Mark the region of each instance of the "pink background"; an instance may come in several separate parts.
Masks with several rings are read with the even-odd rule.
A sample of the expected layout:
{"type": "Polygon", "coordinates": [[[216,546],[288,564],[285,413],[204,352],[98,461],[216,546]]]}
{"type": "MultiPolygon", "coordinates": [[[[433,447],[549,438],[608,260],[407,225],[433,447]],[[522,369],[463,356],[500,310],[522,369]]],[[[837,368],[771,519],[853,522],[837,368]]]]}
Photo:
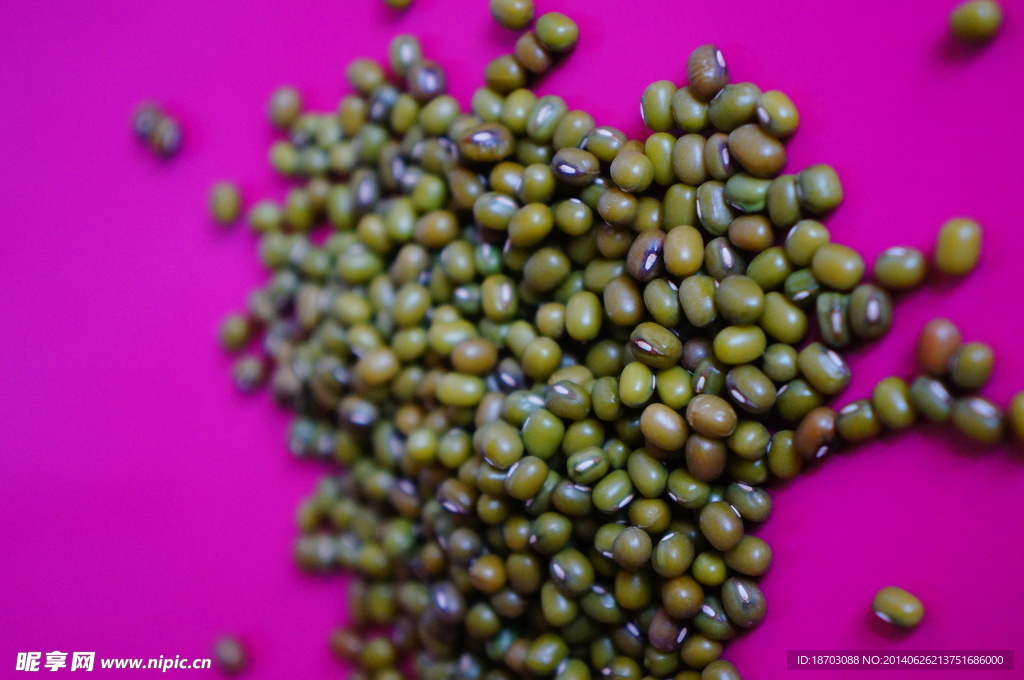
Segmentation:
{"type": "MultiPolygon", "coordinates": [[[[237,630],[253,647],[252,678],[337,678],[343,672],[324,647],[328,630],[345,618],[341,580],[303,578],[291,565],[294,508],[322,470],[292,461],[282,446],[287,419],[263,397],[239,397],[228,382],[229,361],[213,345],[218,321],[266,276],[255,261],[253,236],[244,229],[224,233],[210,224],[206,211],[207,187],[221,177],[240,180],[248,200],[286,190],[265,166],[266,148],[274,137],[264,119],[265,100],[276,85],[294,82],[315,108],[333,107],[343,90],[343,67],[354,56],[384,57],[388,39],[399,32],[417,32],[429,54],[449,69],[452,92],[466,105],[487,59],[510,50],[515,36],[490,22],[484,1],[420,0],[402,17],[376,1],[307,3],[259,2],[89,3],[10,0],[0,19],[0,195],[4,224],[0,247],[0,555],[0,676],[12,675],[16,651],[95,651],[101,656],[206,656],[216,634],[237,630]],[[156,97],[182,119],[187,137],[185,151],[172,163],[158,163],[130,138],[127,121],[136,102],[156,97]]],[[[985,393],[1003,403],[1024,383],[1024,356],[1018,351],[1021,304],[1021,67],[1024,63],[1024,2],[1005,0],[1006,29],[990,47],[975,54],[948,45],[945,19],[954,0],[828,2],[688,1],[538,0],[539,11],[564,10],[583,27],[579,50],[540,86],[637,137],[644,134],[636,108],[643,86],[656,79],[683,80],[685,56],[698,44],[715,41],[726,53],[734,78],[786,91],[802,111],[802,128],[790,145],[791,168],[829,161],[843,177],[848,200],[829,223],[836,239],[873,256],[891,244],[928,248],[939,225],[951,215],[974,215],[987,227],[982,269],[962,282],[900,301],[893,334],[857,360],[848,399],[863,397],[884,374],[912,375],[912,340],[925,319],[942,313],[962,325],[968,338],[991,341],[998,352],[998,375],[985,393]]],[[[761,533],[774,547],[777,566],[763,582],[771,613],[760,629],[730,645],[726,654],[750,678],[827,678],[836,673],[786,671],[786,649],[1016,649],[1018,670],[992,677],[1021,677],[1024,454],[1008,446],[981,452],[945,430],[923,429],[837,458],[775,494],[776,514],[761,533]],[[889,640],[868,624],[866,609],[877,587],[899,583],[922,597],[929,613],[910,637],[889,640]]]]}

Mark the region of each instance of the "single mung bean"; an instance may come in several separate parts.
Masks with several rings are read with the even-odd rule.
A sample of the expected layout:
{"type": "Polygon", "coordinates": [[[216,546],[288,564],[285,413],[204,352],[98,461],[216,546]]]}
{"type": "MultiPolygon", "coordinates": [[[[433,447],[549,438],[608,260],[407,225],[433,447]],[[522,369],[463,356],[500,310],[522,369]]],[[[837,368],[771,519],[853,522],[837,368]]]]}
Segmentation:
{"type": "Polygon", "coordinates": [[[766,348],[767,342],[764,331],[758,326],[752,325],[736,325],[727,327],[716,334],[713,342],[715,357],[724,364],[733,365],[753,362],[762,356],[766,348]]]}
{"type": "Polygon", "coordinates": [[[891,290],[906,290],[918,286],[924,279],[926,272],[926,262],[923,253],[915,248],[898,246],[889,248],[881,253],[875,261],[874,270],[874,277],[879,286],[891,290]]]}
{"type": "Polygon", "coordinates": [[[798,373],[797,360],[797,351],[792,346],[780,343],[776,343],[768,346],[762,359],[761,369],[767,377],[776,382],[787,382],[797,377],[798,373]]]}
{"type": "Polygon", "coordinates": [[[671,104],[677,88],[671,81],[661,80],[648,85],[641,98],[641,116],[645,125],[652,130],[664,132],[673,127],[671,104]]]}
{"type": "Polygon", "coordinates": [[[934,253],[935,264],[939,271],[945,274],[953,276],[962,276],[971,272],[977,265],[980,255],[982,236],[981,227],[976,221],[965,218],[956,218],[946,222],[939,231],[934,253]]]}
{"type": "Polygon", "coordinates": [[[492,16],[498,24],[511,30],[521,30],[530,24],[534,17],[534,5],[532,0],[490,0],[489,9],[492,16]]]}
{"type": "Polygon", "coordinates": [[[858,400],[847,405],[839,410],[836,425],[837,432],[844,440],[850,443],[858,443],[876,437],[881,433],[882,423],[872,404],[869,400],[858,400]]]}
{"type": "Polygon", "coordinates": [[[811,270],[817,280],[821,283],[837,290],[845,291],[850,290],[859,284],[863,276],[865,266],[862,258],[858,253],[849,247],[833,243],[825,243],[815,251],[811,264],[811,270]]]}
{"type": "Polygon", "coordinates": [[[843,201],[843,191],[841,183],[837,174],[831,166],[820,164],[811,166],[797,174],[797,194],[802,208],[813,215],[818,215],[826,213],[837,207],[843,201]]]}
{"type": "Polygon", "coordinates": [[[298,117],[301,112],[303,104],[301,96],[294,87],[283,86],[274,91],[268,105],[268,115],[272,123],[277,127],[283,129],[288,129],[298,117]]]}
{"type": "Polygon", "coordinates": [[[758,414],[765,413],[771,409],[776,399],[776,391],[773,382],[753,365],[744,364],[732,368],[726,376],[726,390],[731,400],[740,408],[749,413],[758,414]]]}
{"type": "Polygon", "coordinates": [[[731,405],[720,397],[709,394],[701,394],[694,397],[689,403],[686,410],[686,421],[695,432],[709,437],[722,438],[729,436],[736,428],[738,419],[735,411],[731,405]]]}
{"type": "Polygon", "coordinates": [[[825,292],[818,296],[816,303],[816,310],[823,343],[832,348],[842,348],[848,346],[852,340],[849,314],[850,296],[842,293],[825,292]]]}
{"type": "Polygon", "coordinates": [[[742,628],[751,628],[756,626],[764,619],[766,612],[766,601],[757,583],[747,577],[730,577],[722,586],[721,597],[724,608],[731,621],[742,628]]]}
{"type": "Polygon", "coordinates": [[[556,12],[549,12],[538,18],[534,29],[541,44],[552,52],[565,53],[573,50],[579,40],[579,29],[576,23],[566,15],[556,12]]]}
{"type": "Polygon", "coordinates": [[[612,162],[610,168],[610,175],[612,180],[619,188],[631,193],[641,192],[647,189],[654,180],[654,168],[649,158],[643,152],[624,152],[618,154],[612,162]]]}
{"type": "Polygon", "coordinates": [[[675,91],[671,103],[671,113],[675,126],[688,133],[700,132],[708,126],[708,106],[706,102],[696,96],[692,87],[686,86],[675,91]]]}
{"type": "Polygon", "coordinates": [[[745,534],[736,546],[722,555],[726,566],[736,572],[749,576],[757,577],[762,576],[767,572],[772,563],[773,557],[771,548],[765,541],[757,537],[745,534]]]}
{"type": "MultiPolygon", "coordinates": [[[[759,178],[772,178],[779,174],[787,161],[785,147],[776,138],[769,135],[759,126],[752,124],[745,124],[735,129],[729,134],[728,145],[731,155],[753,176],[759,178]]],[[[763,188],[766,195],[768,187],[767,183],[763,188]]]]}
{"type": "Polygon", "coordinates": [[[788,276],[793,273],[793,269],[782,247],[771,247],[760,252],[751,260],[747,267],[745,274],[754,281],[766,292],[774,290],[783,286],[788,276]]]}
{"type": "Polygon", "coordinates": [[[798,355],[798,366],[801,373],[814,388],[825,395],[835,395],[842,391],[848,386],[852,376],[849,366],[841,355],[819,343],[812,343],[800,351],[798,355]]]}
{"type": "Polygon", "coordinates": [[[887,427],[894,430],[903,430],[913,425],[916,420],[917,413],[910,399],[909,387],[905,381],[897,377],[889,377],[879,382],[873,389],[871,403],[881,422],[887,427]]]}
{"type": "Polygon", "coordinates": [[[751,83],[737,83],[727,85],[712,99],[709,105],[709,120],[712,126],[723,133],[729,133],[754,119],[758,102],[762,91],[755,85],[751,83]]]}
{"type": "Polygon", "coordinates": [[[953,398],[946,387],[938,380],[925,376],[919,376],[911,385],[909,391],[910,402],[915,410],[932,422],[944,423],[950,419],[953,405],[953,398]]]}
{"type": "Polygon", "coordinates": [[[981,388],[988,382],[991,376],[994,362],[994,354],[990,346],[984,343],[972,342],[961,345],[949,360],[948,371],[950,380],[955,387],[967,391],[973,391],[981,388]]]}
{"type": "Polygon", "coordinates": [[[1005,418],[999,407],[989,400],[981,397],[974,396],[957,400],[953,406],[951,414],[953,424],[961,433],[981,443],[990,444],[998,443],[1005,435],[1005,418]]]}
{"type": "Polygon", "coordinates": [[[670,451],[681,449],[686,441],[688,434],[688,428],[685,420],[677,411],[659,403],[647,405],[641,416],[641,429],[645,437],[656,446],[662,449],[670,451]]]}
{"type": "Polygon", "coordinates": [[[895,626],[903,628],[914,628],[920,623],[924,613],[923,605],[919,599],[904,589],[892,586],[883,588],[876,593],[872,602],[872,610],[880,619],[895,626]]]}
{"type": "Polygon", "coordinates": [[[849,316],[850,326],[855,334],[862,340],[877,340],[886,334],[892,326],[892,301],[886,292],[880,288],[869,284],[863,284],[855,288],[850,296],[849,305],[849,316]]]}
{"type": "Polygon", "coordinates": [[[1002,23],[1002,10],[1000,4],[995,0],[968,0],[956,6],[948,18],[951,32],[954,37],[969,45],[978,45],[989,42],[999,30],[1002,23]]]}
{"type": "Polygon", "coordinates": [[[801,214],[797,178],[793,175],[781,175],[773,180],[768,190],[766,202],[769,217],[773,224],[779,227],[788,227],[794,225],[800,220],[801,214]]]}
{"type": "Polygon", "coordinates": [[[788,96],[778,90],[771,90],[763,93],[759,99],[756,113],[758,121],[762,128],[774,137],[781,139],[792,135],[795,131],[799,124],[799,114],[795,106],[788,96]]]}

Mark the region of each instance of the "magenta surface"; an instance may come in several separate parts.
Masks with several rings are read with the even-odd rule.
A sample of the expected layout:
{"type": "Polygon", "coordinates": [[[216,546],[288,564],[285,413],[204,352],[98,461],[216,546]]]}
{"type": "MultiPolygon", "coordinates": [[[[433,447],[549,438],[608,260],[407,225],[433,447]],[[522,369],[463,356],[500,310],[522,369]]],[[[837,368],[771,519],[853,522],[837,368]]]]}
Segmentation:
{"type": "MultiPolygon", "coordinates": [[[[243,228],[226,233],[211,225],[206,213],[207,187],[222,177],[240,180],[248,200],[287,190],[266,168],[266,148],[274,138],[263,113],[268,95],[279,83],[295,83],[318,110],[333,106],[344,91],[342,68],[354,56],[384,57],[388,39],[402,31],[421,34],[427,53],[449,69],[452,92],[466,105],[488,59],[511,49],[515,36],[490,22],[485,1],[417,0],[408,14],[394,15],[379,2],[48,2],[8,0],[0,17],[0,194],[4,223],[0,247],[0,589],[0,677],[12,677],[17,651],[93,651],[104,657],[208,656],[213,637],[229,630],[245,637],[254,649],[251,678],[338,678],[343,672],[324,647],[328,630],[345,619],[342,582],[298,575],[290,562],[294,508],[322,470],[290,460],[282,444],[287,420],[264,396],[241,397],[228,382],[229,361],[213,345],[218,321],[265,277],[254,257],[254,237],[243,228]],[[159,163],[131,139],[127,128],[132,108],[143,98],[160,99],[185,124],[186,150],[172,163],[159,163]]],[[[968,339],[991,341],[998,353],[998,375],[985,393],[1004,405],[1015,388],[1023,387],[1021,227],[1021,67],[1024,63],[1024,2],[1004,0],[1005,30],[986,50],[968,53],[947,43],[945,21],[953,0],[831,2],[538,0],[539,11],[563,10],[582,25],[580,49],[540,87],[637,137],[644,134],[636,105],[644,85],[658,79],[684,80],[684,57],[696,45],[715,41],[726,53],[734,78],[786,91],[801,110],[802,128],[790,145],[790,169],[827,161],[840,171],[848,200],[829,222],[835,238],[873,257],[890,244],[929,248],[939,224],[953,215],[975,215],[986,227],[982,267],[963,281],[901,298],[893,334],[855,359],[855,381],[841,401],[862,397],[885,374],[911,376],[914,335],[927,318],[944,314],[962,326],[968,339]]],[[[775,548],[775,567],[762,583],[770,604],[768,620],[726,650],[748,678],[832,678],[836,671],[786,671],[787,650],[1022,649],[1024,453],[1009,446],[981,451],[946,430],[922,429],[844,454],[775,493],[776,513],[760,533],[775,548]],[[873,592],[886,584],[906,587],[927,603],[925,622],[908,637],[890,638],[868,622],[873,592]]],[[[869,671],[871,678],[903,678],[903,671],[869,671]]],[[[942,677],[974,677],[972,671],[947,671],[942,677]]],[[[1021,668],[985,677],[1021,677],[1021,668]]]]}

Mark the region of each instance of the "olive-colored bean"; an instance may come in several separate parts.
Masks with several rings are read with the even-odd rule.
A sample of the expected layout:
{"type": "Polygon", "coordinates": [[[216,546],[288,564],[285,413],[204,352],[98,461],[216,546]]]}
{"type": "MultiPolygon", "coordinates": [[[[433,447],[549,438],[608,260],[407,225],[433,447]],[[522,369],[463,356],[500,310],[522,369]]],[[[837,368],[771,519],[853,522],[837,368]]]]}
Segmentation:
{"type": "Polygon", "coordinates": [[[820,284],[810,269],[800,269],[788,275],[783,285],[784,294],[793,304],[803,307],[815,303],[820,293],[820,284]]]}
{"type": "Polygon", "coordinates": [[[830,242],[830,233],[826,227],[817,220],[800,220],[787,234],[785,242],[785,251],[789,262],[798,267],[806,267],[811,265],[814,256],[820,247],[830,242]]]}
{"type": "Polygon", "coordinates": [[[777,90],[763,92],[759,100],[756,113],[759,124],[766,132],[774,137],[782,139],[792,135],[799,125],[799,114],[795,106],[788,96],[777,90]]]}
{"type": "Polygon", "coordinates": [[[627,506],[635,496],[635,490],[632,482],[626,470],[617,470],[610,473],[593,487],[593,502],[596,509],[605,514],[611,514],[627,506]]]}
{"type": "Polygon", "coordinates": [[[489,5],[490,13],[497,23],[506,28],[513,30],[521,30],[530,24],[534,16],[534,5],[532,0],[490,0],[489,5]]]}
{"type": "Polygon", "coordinates": [[[649,136],[644,145],[644,154],[650,161],[652,165],[654,182],[662,186],[668,186],[676,181],[672,163],[672,153],[676,140],[674,135],[664,132],[658,132],[649,136]]]}
{"type": "Polygon", "coordinates": [[[797,187],[797,180],[795,175],[782,174],[771,181],[766,198],[766,205],[769,218],[774,225],[781,228],[790,227],[797,223],[801,217],[801,209],[797,187]]]}
{"type": "Polygon", "coordinates": [[[696,214],[702,226],[713,235],[720,236],[726,233],[730,224],[736,216],[735,212],[728,202],[725,196],[725,186],[723,182],[717,181],[708,181],[700,185],[697,189],[696,214]]]}
{"type": "Polygon", "coordinates": [[[610,176],[617,186],[625,191],[632,193],[642,192],[648,188],[654,179],[654,168],[649,158],[643,152],[625,151],[618,154],[612,162],[610,168],[610,176]]]}
{"type": "Polygon", "coordinates": [[[854,289],[850,297],[849,317],[851,329],[861,340],[876,340],[885,335],[891,327],[892,321],[892,302],[888,294],[880,288],[869,284],[863,284],[854,289]]]}
{"type": "Polygon", "coordinates": [[[968,0],[957,5],[949,17],[950,31],[954,37],[969,45],[976,46],[990,41],[999,30],[1002,23],[1002,10],[1000,4],[995,0],[968,0]]]}
{"type": "Polygon", "coordinates": [[[643,302],[648,311],[657,323],[666,327],[677,327],[682,317],[682,312],[678,294],[678,287],[668,279],[660,278],[650,282],[643,290],[643,302]]]}
{"type": "MultiPolygon", "coordinates": [[[[741,215],[734,220],[728,228],[727,235],[731,243],[744,250],[760,253],[772,247],[775,240],[775,236],[772,230],[772,225],[764,215],[741,215]]],[[[729,188],[727,182],[727,193],[729,188]]]]}
{"type": "Polygon", "coordinates": [[[669,130],[673,127],[673,121],[671,107],[672,100],[677,88],[671,81],[661,80],[651,84],[645,89],[641,99],[641,116],[645,125],[652,130],[662,132],[669,130]]]}
{"type": "Polygon", "coordinates": [[[675,91],[671,103],[671,113],[675,126],[688,133],[700,132],[708,126],[708,104],[695,96],[694,91],[687,85],[675,91]]]}
{"type": "Polygon", "coordinates": [[[916,420],[917,413],[910,399],[909,388],[905,381],[897,377],[889,377],[879,382],[873,390],[871,403],[880,421],[887,427],[894,430],[903,430],[913,425],[916,420]]]}
{"type": "Polygon", "coordinates": [[[702,670],[699,680],[742,680],[740,675],[734,664],[725,660],[719,659],[710,663],[702,670]]]}
{"type": "Polygon", "coordinates": [[[750,324],[756,322],[760,319],[765,306],[765,296],[759,285],[748,277],[743,275],[732,275],[723,279],[715,292],[715,304],[720,313],[729,321],[735,324],[750,324]]]}
{"type": "Polygon", "coordinates": [[[538,18],[534,28],[539,42],[550,51],[558,53],[564,53],[572,51],[575,47],[579,38],[579,28],[574,21],[565,15],[557,12],[549,12],[538,18]]]}
{"type": "MultiPolygon", "coordinates": [[[[685,639],[680,650],[680,656],[684,663],[693,668],[703,668],[717,660],[721,654],[723,646],[720,642],[710,639],[699,633],[691,635],[685,639]]],[[[678,676],[676,680],[691,680],[691,678],[680,679],[678,676]]],[[[698,675],[692,680],[702,680],[698,675]]]]}
{"type": "Polygon", "coordinates": [[[641,416],[641,429],[645,437],[656,446],[669,451],[681,449],[686,441],[688,434],[688,428],[685,420],[678,412],[663,404],[655,403],[647,406],[641,416]]]}
{"type": "Polygon", "coordinates": [[[872,602],[872,610],[880,619],[895,626],[906,628],[912,628],[917,626],[923,617],[924,612],[923,605],[919,599],[904,589],[896,587],[885,587],[878,591],[872,602]]]}
{"type": "Polygon", "coordinates": [[[579,148],[583,143],[586,137],[595,126],[594,119],[585,112],[577,110],[567,112],[560,120],[552,138],[552,146],[557,150],[568,148],[579,148]]]}
{"type": "Polygon", "coordinates": [[[545,388],[545,407],[559,417],[571,420],[582,420],[589,415],[591,408],[591,401],[589,392],[583,387],[571,381],[563,380],[545,388]]]}
{"type": "Polygon", "coordinates": [[[723,606],[730,620],[741,628],[753,628],[763,620],[766,613],[766,601],[760,589],[753,580],[743,577],[729,577],[722,586],[721,596],[723,606]]]}
{"type": "Polygon", "coordinates": [[[842,348],[848,346],[852,339],[850,317],[850,296],[842,293],[835,293],[827,292],[819,295],[816,302],[816,310],[823,344],[833,348],[842,348]]]}
{"type": "Polygon", "coordinates": [[[727,641],[736,635],[737,629],[730,621],[719,598],[713,595],[707,594],[700,611],[694,618],[694,623],[698,630],[709,638],[720,641],[727,641]]]}
{"type": "Polygon", "coordinates": [[[716,289],[715,280],[710,277],[702,275],[694,275],[683,279],[679,289],[679,299],[684,314],[689,322],[696,327],[703,327],[709,325],[718,318],[718,311],[715,302],[716,289]]]}
{"type": "Polygon", "coordinates": [[[654,392],[655,386],[655,375],[645,363],[638,361],[628,363],[619,378],[619,396],[624,405],[631,408],[637,408],[645,405],[650,399],[654,392]]]}
{"type": "Polygon", "coordinates": [[[709,120],[712,126],[725,133],[729,133],[754,119],[761,91],[757,86],[751,83],[737,83],[727,85],[712,99],[709,105],[709,120]]]}
{"type": "Polygon", "coordinates": [[[612,559],[622,568],[628,571],[637,571],[643,567],[649,562],[653,547],[652,540],[646,531],[634,526],[625,528],[615,539],[612,546],[612,559]]]}
{"type": "Polygon", "coordinates": [[[747,325],[745,326],[730,326],[725,328],[716,335],[714,341],[714,350],[716,358],[723,363],[731,365],[747,363],[757,360],[764,353],[767,343],[764,332],[759,326],[747,325]]]}
{"type": "Polygon", "coordinates": [[[876,437],[881,433],[882,423],[869,400],[858,400],[847,405],[840,409],[836,423],[836,428],[840,436],[846,441],[852,443],[858,443],[876,437]]]}
{"type": "MultiPolygon", "coordinates": [[[[785,147],[774,137],[768,134],[759,125],[747,124],[738,127],[729,134],[728,145],[732,156],[753,176],[759,178],[772,178],[779,174],[787,162],[785,147]]],[[[762,189],[765,195],[769,186],[765,183],[762,189]]],[[[756,207],[753,211],[761,209],[756,207]]]]}
{"type": "Polygon", "coordinates": [[[708,179],[704,158],[706,140],[701,134],[687,134],[678,138],[673,145],[671,155],[671,166],[675,176],[679,181],[692,186],[698,186],[708,179]]]}
{"type": "Polygon", "coordinates": [[[852,376],[850,369],[843,357],[819,343],[811,343],[798,353],[798,366],[801,373],[814,388],[819,392],[826,395],[835,395],[842,391],[848,386],[852,376]]]}
{"type": "Polygon", "coordinates": [[[746,484],[738,483],[733,483],[726,489],[725,500],[733,506],[744,520],[756,522],[762,522],[766,520],[772,511],[772,500],[766,491],[746,484]]]}
{"type": "Polygon", "coordinates": [[[630,344],[634,356],[640,361],[655,369],[663,370],[669,368],[678,363],[682,352],[682,344],[678,337],[669,330],[658,324],[650,322],[645,322],[636,327],[630,337],[630,344]]]}
{"type": "Polygon", "coordinates": [[[691,617],[700,610],[704,600],[704,591],[700,584],[688,575],[683,575],[664,581],[661,590],[662,604],[668,614],[676,619],[685,619],[691,617]]]}
{"type": "Polygon", "coordinates": [[[979,442],[987,444],[994,444],[1003,439],[1005,432],[1005,421],[1004,416],[999,407],[989,400],[984,398],[975,396],[957,400],[953,406],[951,415],[953,424],[961,433],[979,442]]]}
{"type": "Polygon", "coordinates": [[[731,369],[726,376],[726,390],[731,400],[740,408],[749,413],[759,414],[767,412],[774,405],[776,398],[776,391],[771,380],[756,367],[748,364],[744,364],[731,369]]]}
{"type": "Polygon", "coordinates": [[[771,292],[764,296],[763,310],[758,322],[761,328],[771,336],[780,342],[792,345],[801,341],[806,336],[808,323],[806,314],[798,307],[790,302],[781,293],[771,292]]]}
{"type": "Polygon", "coordinates": [[[926,261],[923,253],[915,248],[907,247],[891,247],[881,253],[875,261],[874,270],[874,277],[879,286],[891,290],[906,290],[916,287],[923,281],[926,274],[926,261]]]}
{"type": "Polygon", "coordinates": [[[666,234],[662,246],[662,251],[665,267],[669,273],[681,277],[687,277],[696,273],[704,263],[704,241],[698,229],[688,225],[681,225],[673,228],[666,234]]]}
{"type": "Polygon", "coordinates": [[[950,380],[955,387],[967,391],[973,391],[981,388],[988,382],[991,376],[994,362],[994,354],[990,346],[984,343],[976,342],[961,344],[949,361],[948,368],[950,380]]]}
{"type": "Polygon", "coordinates": [[[793,269],[782,247],[773,247],[762,251],[751,260],[746,270],[746,275],[757,283],[765,292],[777,289],[783,285],[789,275],[793,273],[793,269]]]}
{"type": "Polygon", "coordinates": [[[761,369],[767,377],[776,382],[787,382],[797,377],[798,373],[797,360],[797,351],[792,347],[785,344],[777,343],[768,346],[762,358],[761,369]]]}
{"type": "Polygon", "coordinates": [[[662,205],[663,209],[663,225],[667,229],[680,225],[695,225],[699,223],[696,210],[697,204],[697,196],[695,187],[679,183],[671,185],[666,191],[662,205]]]}
{"type": "Polygon", "coordinates": [[[712,481],[720,477],[724,471],[727,459],[727,449],[722,440],[708,437],[698,434],[692,434],[687,440],[684,450],[687,468],[689,472],[695,479],[707,482],[712,481]]]}
{"type": "Polygon", "coordinates": [[[682,468],[671,471],[667,481],[666,491],[669,499],[687,509],[696,509],[704,506],[708,501],[710,494],[710,488],[708,484],[694,477],[682,468]]]}
{"type": "Polygon", "coordinates": [[[728,147],[728,135],[724,133],[715,133],[707,138],[704,151],[705,167],[713,179],[723,182],[739,171],[739,164],[734,162],[728,147]]]}
{"type": "Polygon", "coordinates": [[[920,413],[930,421],[942,423],[950,420],[953,404],[953,398],[945,386],[936,379],[920,375],[912,384],[909,391],[910,401],[916,411],[920,413]]]}
{"type": "Polygon", "coordinates": [[[758,577],[766,574],[773,561],[773,555],[770,546],[763,540],[755,536],[745,535],[736,546],[723,554],[725,564],[734,571],[749,576],[758,577]]]}
{"type": "Polygon", "coordinates": [[[843,189],[838,176],[833,168],[827,165],[820,164],[810,166],[797,175],[797,193],[802,209],[813,215],[819,215],[829,212],[838,206],[843,201],[843,189]]]}
{"type": "Polygon", "coordinates": [[[700,394],[693,398],[688,405],[686,411],[686,420],[694,431],[709,437],[722,438],[729,436],[735,430],[737,423],[736,413],[732,406],[722,398],[709,394],[700,394]]]}
{"type": "Polygon", "coordinates": [[[802,470],[802,459],[794,446],[794,432],[790,430],[783,430],[778,432],[772,437],[767,456],[767,464],[772,474],[784,480],[792,479],[802,470]]]}
{"type": "Polygon", "coordinates": [[[720,237],[709,242],[705,248],[705,267],[709,275],[720,282],[729,276],[742,274],[746,268],[746,263],[745,259],[730,242],[726,237],[720,237]]]}

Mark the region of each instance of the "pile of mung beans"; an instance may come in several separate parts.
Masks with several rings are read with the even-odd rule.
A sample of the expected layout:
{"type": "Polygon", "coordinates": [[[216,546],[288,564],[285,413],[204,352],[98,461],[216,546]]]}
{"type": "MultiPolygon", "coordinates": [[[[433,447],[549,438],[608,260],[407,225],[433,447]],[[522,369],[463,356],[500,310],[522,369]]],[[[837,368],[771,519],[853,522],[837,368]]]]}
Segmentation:
{"type": "MultiPolygon", "coordinates": [[[[390,45],[387,68],[367,58],[351,62],[346,76],[353,89],[334,112],[308,112],[295,88],[281,88],[271,98],[268,117],[285,135],[269,149],[272,168],[296,182],[283,201],[260,200],[247,213],[271,279],[220,329],[223,347],[241,353],[234,379],[243,391],[268,383],[277,403],[298,413],[287,438],[292,454],[338,464],[298,509],[297,563],[309,571],[353,573],[348,622],[329,636],[332,652],[357,666],[353,679],[399,680],[410,666],[422,680],[511,680],[515,678],[725,680],[740,676],[721,656],[724,642],[762,622],[767,606],[757,581],[773,563],[771,547],[751,532],[772,513],[771,482],[789,479],[833,450],[925,421],[946,422],[980,442],[1024,437],[1024,392],[1004,412],[974,392],[988,381],[994,359],[987,345],[963,341],[950,321],[931,322],[920,335],[921,375],[910,385],[896,377],[880,381],[870,399],[830,407],[852,378],[844,352],[885,335],[893,321],[893,298],[922,284],[930,274],[964,276],[980,258],[981,229],[970,219],[954,219],[940,229],[934,258],[910,247],[892,247],[877,258],[870,283],[862,256],[833,239],[821,220],[840,205],[844,193],[835,170],[821,163],[787,174],[785,142],[798,128],[798,110],[784,93],[732,80],[722,52],[712,44],[699,47],[686,60],[687,85],[661,80],[644,89],[640,109],[651,136],[635,141],[552,95],[537,96],[526,86],[576,45],[580,31],[570,18],[554,13],[537,17],[529,0],[492,0],[491,11],[502,25],[523,32],[513,53],[490,62],[468,113],[446,91],[446,74],[411,35],[398,36],[390,45]]],[[[210,206],[218,222],[231,223],[242,201],[232,185],[217,185],[210,206]]],[[[883,615],[907,604],[887,591],[874,604],[883,615]]]]}

